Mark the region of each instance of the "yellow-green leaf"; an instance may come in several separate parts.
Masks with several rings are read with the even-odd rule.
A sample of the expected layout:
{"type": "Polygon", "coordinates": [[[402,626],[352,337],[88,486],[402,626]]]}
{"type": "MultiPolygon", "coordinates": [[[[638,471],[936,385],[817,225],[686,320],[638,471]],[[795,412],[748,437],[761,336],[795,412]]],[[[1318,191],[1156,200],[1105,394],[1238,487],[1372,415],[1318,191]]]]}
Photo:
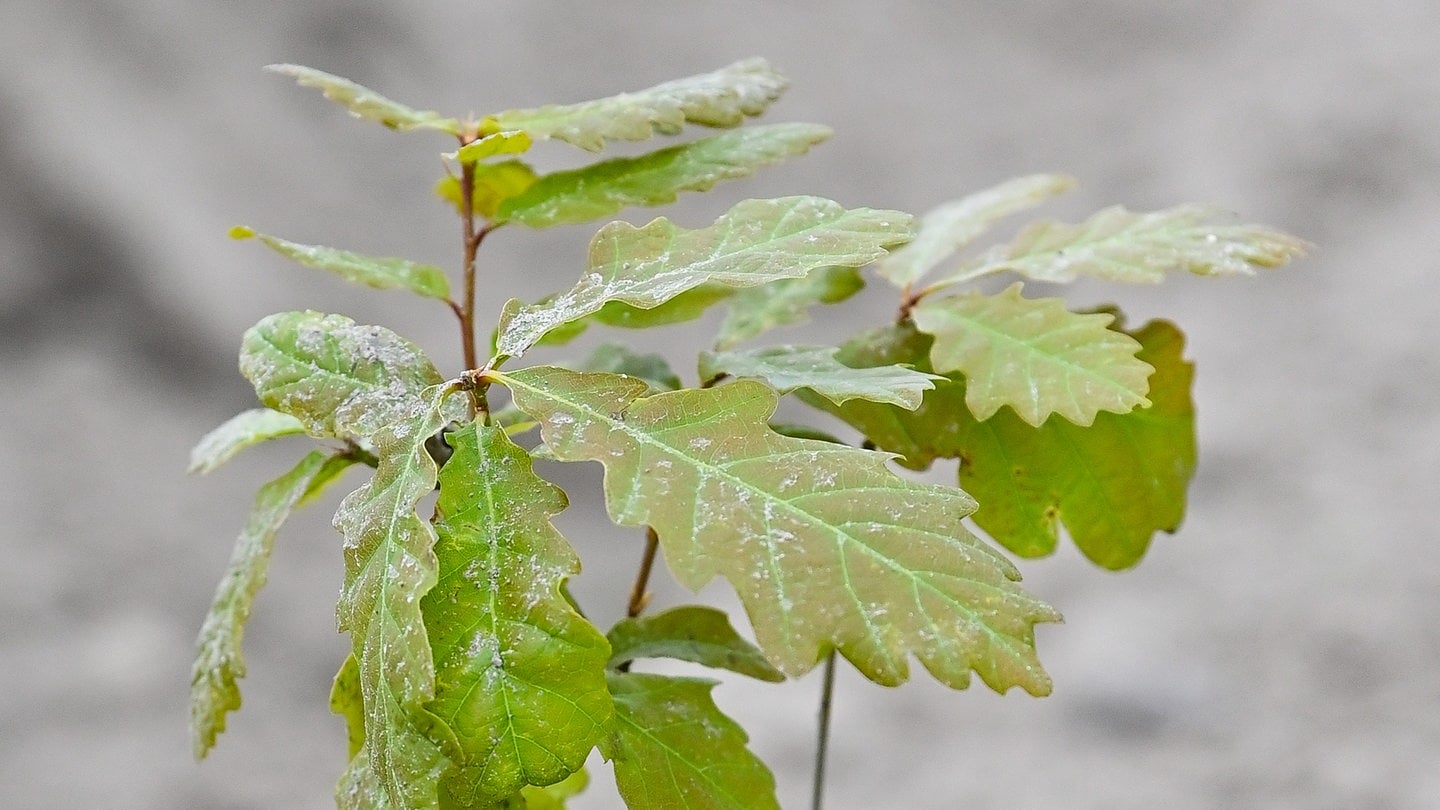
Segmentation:
{"type": "Polygon", "coordinates": [[[354,117],[378,122],[396,131],[407,131],[415,129],[433,129],[457,135],[462,131],[457,119],[443,117],[436,112],[416,110],[387,98],[372,90],[347,79],[312,68],[290,64],[267,65],[268,70],[292,77],[301,85],[321,90],[325,97],[347,108],[354,117]]]}
{"type": "Polygon", "coordinates": [[[329,702],[331,712],[342,717],[346,724],[348,748],[347,760],[355,758],[361,751],[365,742],[364,729],[364,714],[363,699],[360,686],[360,677],[357,660],[353,654],[347,655],[340,669],[333,679],[329,702]]]}
{"type": "Polygon", "coordinates": [[[462,163],[474,163],[499,154],[519,154],[529,150],[532,144],[531,136],[523,131],[502,131],[486,135],[463,146],[454,153],[447,153],[446,157],[462,163]]]}
{"type": "Polygon", "coordinates": [[[244,449],[273,438],[305,433],[305,425],[295,417],[266,408],[260,408],[243,411],[207,433],[191,451],[189,473],[209,473],[244,449]]]}
{"type": "Polygon", "coordinates": [[[349,281],[380,289],[407,289],[426,297],[443,300],[449,297],[449,281],[444,271],[437,267],[394,257],[374,257],[323,246],[302,244],[255,232],[251,229],[241,226],[231,229],[232,238],[257,237],[272,250],[305,266],[330,272],[349,281]]]}

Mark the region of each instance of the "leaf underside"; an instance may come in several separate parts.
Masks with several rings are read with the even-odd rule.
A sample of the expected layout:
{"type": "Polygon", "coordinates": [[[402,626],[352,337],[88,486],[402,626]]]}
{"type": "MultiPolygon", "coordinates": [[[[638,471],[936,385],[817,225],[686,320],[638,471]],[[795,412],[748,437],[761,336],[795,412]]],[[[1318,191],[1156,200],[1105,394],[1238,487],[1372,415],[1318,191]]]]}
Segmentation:
{"type": "Polygon", "coordinates": [[[777,346],[751,350],[727,352],[702,352],[699,359],[699,375],[702,380],[711,380],[723,375],[761,380],[782,394],[803,388],[809,389],[839,404],[856,398],[877,402],[885,402],[912,410],[920,405],[925,391],[933,388],[932,379],[941,379],[935,375],[896,365],[856,369],[841,363],[835,358],[839,348],[819,346],[777,346]]]}
{"type": "Polygon", "coordinates": [[[305,425],[294,417],[268,408],[257,408],[241,412],[206,434],[191,451],[188,473],[209,473],[243,450],[258,443],[285,436],[305,433],[305,425]]]}
{"type": "Polygon", "coordinates": [[[1027,423],[1038,426],[1054,412],[1079,425],[1090,425],[1099,411],[1123,413],[1149,404],[1146,394],[1152,367],[1134,356],[1140,345],[1126,334],[1108,328],[1114,317],[1106,313],[1076,314],[1067,310],[1062,299],[1027,299],[1020,295],[1021,286],[1018,282],[997,295],[968,294],[925,299],[911,312],[917,328],[935,337],[930,364],[939,373],[963,372],[967,383],[967,404],[977,419],[985,420],[1007,404],[1027,423]]]}
{"type": "Polygon", "coordinates": [[[588,754],[608,731],[613,711],[604,676],[610,648],[603,635],[573,609],[561,592],[563,580],[579,571],[579,560],[549,520],[567,505],[563,492],[533,474],[529,454],[511,442],[500,428],[470,424],[446,437],[455,451],[440,473],[437,531],[438,584],[421,600],[436,665],[437,691],[429,706],[455,734],[464,757],[444,777],[446,791],[467,805],[491,806],[529,785],[549,785],[581,769],[588,754]]]}
{"type": "Polygon", "coordinates": [[[758,287],[735,291],[728,301],[728,312],[715,339],[715,348],[722,350],[731,349],[738,343],[751,339],[780,326],[804,323],[809,320],[808,310],[814,305],[839,303],[863,289],[864,283],[856,269],[851,267],[828,267],[814,270],[801,278],[780,280],[758,287]]]}
{"type": "Polygon", "coordinates": [[[710,389],[648,395],[644,382],[618,376],[539,367],[494,376],[511,390],[516,405],[541,423],[544,441],[560,461],[595,460],[605,465],[607,507],[616,523],[655,528],[676,578],[695,590],[720,573],[736,588],[767,657],[784,673],[797,676],[810,669],[833,645],[871,679],[891,686],[908,678],[907,655],[913,653],[936,678],[957,689],[966,686],[972,669],[999,692],[1018,685],[1034,694],[1046,694],[1051,686],[1033,651],[1033,624],[1058,619],[1058,613],[1019,589],[1015,567],[964,529],[960,519],[974,510],[974,502],[957,488],[921,484],[900,478],[885,466],[885,455],[823,442],[789,438],[772,432],[766,424],[777,403],[777,393],[760,383],[744,380],[710,389]]]}
{"type": "Polygon", "coordinates": [[[762,59],[747,59],[710,73],[670,81],[645,90],[580,103],[501,112],[488,119],[498,129],[524,131],[536,139],[557,139],[590,151],[602,151],[607,140],[640,141],[656,134],[675,135],[688,123],[712,127],[736,127],[748,117],[760,115],[784,90],[788,83],[762,59]]]}
{"type": "Polygon", "coordinates": [[[667,658],[691,662],[712,668],[725,669],[766,681],[775,682],[784,681],[784,674],[772,666],[762,652],[740,636],[724,612],[706,606],[681,606],[663,612],[640,617],[622,619],[606,634],[612,649],[609,665],[614,668],[638,659],[667,658]]]}
{"type": "Polygon", "coordinates": [[[344,78],[308,67],[290,64],[267,65],[268,70],[292,77],[301,85],[321,90],[325,97],[347,108],[356,117],[377,122],[397,131],[407,131],[417,129],[431,129],[458,135],[461,127],[456,119],[444,117],[432,111],[420,111],[394,101],[370,89],[344,78]]]}

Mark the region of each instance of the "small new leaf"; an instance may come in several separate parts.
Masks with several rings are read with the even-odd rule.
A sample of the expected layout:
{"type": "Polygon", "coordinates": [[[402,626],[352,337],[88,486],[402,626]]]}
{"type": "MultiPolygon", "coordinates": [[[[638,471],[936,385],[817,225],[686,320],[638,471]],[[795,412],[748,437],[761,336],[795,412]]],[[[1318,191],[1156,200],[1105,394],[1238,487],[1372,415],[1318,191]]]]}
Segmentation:
{"type": "Polygon", "coordinates": [[[645,141],[656,133],[676,135],[687,122],[711,127],[732,127],[741,124],[747,116],[759,116],[785,89],[787,82],[762,59],[748,59],[711,73],[666,82],[648,89],[593,101],[502,112],[486,121],[499,130],[523,130],[538,139],[557,139],[596,153],[603,149],[607,140],[645,141]]]}
{"type": "Polygon", "coordinates": [[[436,663],[436,693],[429,706],[454,732],[464,756],[444,777],[446,791],[467,806],[489,807],[527,786],[556,783],[577,771],[609,728],[613,711],[604,676],[609,647],[604,637],[570,605],[561,592],[564,580],[581,569],[573,551],[549,520],[566,506],[565,494],[533,473],[529,454],[511,442],[501,428],[471,424],[445,437],[455,451],[440,473],[436,551],[440,580],[421,602],[436,663]]]}
{"type": "Polygon", "coordinates": [[[609,665],[616,668],[634,660],[646,658],[669,658],[732,671],[765,681],[782,682],[786,676],[771,665],[762,652],[739,635],[724,612],[704,606],[682,606],[644,617],[623,619],[606,634],[612,649],[609,665]]]}
{"type": "Polygon", "coordinates": [[[934,387],[932,380],[944,378],[899,365],[881,366],[859,369],[844,365],[835,358],[839,348],[814,346],[778,346],[752,350],[727,352],[702,352],[699,359],[699,374],[702,381],[724,376],[760,379],[782,394],[802,388],[810,389],[839,405],[853,398],[888,403],[912,410],[919,406],[926,391],[934,387]]]}
{"type": "Polygon", "coordinates": [[[832,266],[860,267],[884,255],[886,249],[911,237],[911,216],[900,212],[869,209],[847,210],[832,201],[814,197],[794,197],[769,200],[749,200],[739,203],[706,229],[684,230],[661,217],[640,228],[624,222],[611,222],[598,232],[590,244],[589,272],[569,291],[541,304],[526,306],[512,299],[502,313],[496,350],[503,356],[516,358],[553,328],[599,311],[608,302],[617,301],[644,309],[655,307],[684,292],[709,284],[736,288],[757,286],[782,279],[803,277],[812,270],[832,266]]]}
{"type": "Polygon", "coordinates": [[[354,117],[378,122],[392,129],[402,132],[417,129],[431,129],[459,135],[462,129],[456,119],[444,117],[435,112],[417,110],[391,100],[370,89],[344,78],[304,66],[289,64],[267,65],[268,70],[292,77],[301,85],[321,90],[325,97],[346,107],[354,117]]]}
{"type": "Polygon", "coordinates": [[[445,300],[449,297],[449,282],[445,272],[440,268],[399,258],[374,257],[323,246],[302,244],[255,232],[243,225],[231,229],[231,237],[239,239],[257,237],[272,250],[305,266],[333,273],[349,281],[380,289],[408,289],[424,297],[445,300]]]}
{"type": "Polygon", "coordinates": [[[516,405],[540,422],[545,443],[561,461],[596,460],[605,465],[607,506],[616,523],[655,528],[672,571],[684,585],[696,590],[720,573],[734,585],[768,658],[789,676],[808,672],[833,645],[871,679],[892,686],[908,678],[907,656],[913,653],[936,678],[957,689],[968,685],[971,669],[998,692],[1017,685],[1034,694],[1046,694],[1051,686],[1033,651],[1033,624],[1058,619],[1057,612],[1019,589],[1015,567],[964,529],[960,519],[974,510],[975,502],[957,488],[922,484],[898,477],[886,464],[886,455],[824,442],[783,437],[766,426],[779,398],[768,386],[745,380],[705,390],[689,389],[650,395],[644,382],[616,375],[582,374],[549,366],[491,375],[511,390],[516,405]]]}
{"type": "Polygon", "coordinates": [[[780,280],[760,287],[734,291],[728,302],[728,311],[714,343],[717,349],[725,350],[777,327],[808,322],[808,309],[815,304],[830,304],[845,300],[863,288],[864,284],[857,269],[850,267],[830,267],[818,269],[801,278],[780,280]]]}
{"type": "Polygon", "coordinates": [[[1010,244],[998,246],[968,262],[937,286],[953,284],[996,272],[1011,271],[1039,281],[1067,282],[1083,275],[1121,282],[1158,283],[1170,272],[1182,270],[1201,275],[1253,274],[1255,268],[1279,267],[1303,253],[1307,243],[1288,234],[1261,225],[1218,224],[1220,217],[1215,210],[1196,206],[1183,206],[1150,213],[1136,213],[1119,206],[1103,209],[1079,226],[1045,220],[1026,227],[1010,244]]]}
{"type": "Polygon", "coordinates": [[[609,682],[616,713],[615,731],[601,746],[601,754],[614,765],[617,787],[630,810],[751,810],[778,809],[773,775],[747,747],[748,737],[742,728],[717,708],[709,694],[716,683],[707,680],[635,673],[610,673],[609,682]]]}
{"type": "Polygon", "coordinates": [[[1009,404],[1023,420],[1038,427],[1053,412],[1079,425],[1090,425],[1099,411],[1122,413],[1150,404],[1145,395],[1153,368],[1135,356],[1140,344],[1123,333],[1108,328],[1114,316],[1104,313],[1081,314],[1069,312],[1061,299],[1023,299],[1018,282],[997,295],[967,294],[922,300],[911,313],[916,327],[935,337],[930,359],[935,372],[963,372],[967,383],[967,405],[978,420],[986,419],[1009,404]]]}
{"type": "Polygon", "coordinates": [[[877,263],[876,269],[879,274],[901,288],[908,288],[935,266],[971,243],[998,220],[1035,206],[1074,187],[1074,179],[1067,176],[1039,174],[1014,179],[975,194],[941,205],[922,216],[917,238],[877,263]]]}
{"type": "Polygon", "coordinates": [[[227,713],[240,707],[242,701],[236,680],[247,674],[241,648],[245,624],[250,614],[255,596],[264,584],[276,533],[298,503],[328,468],[328,454],[317,450],[306,455],[294,469],[261,487],[244,527],[237,540],[225,574],[221,580],[199,635],[197,655],[192,671],[191,698],[191,730],[195,757],[201,760],[215,743],[217,736],[225,729],[227,713]]]}
{"type": "Polygon", "coordinates": [[[246,448],[275,438],[305,433],[305,425],[292,416],[265,407],[241,412],[206,434],[191,451],[188,472],[201,474],[209,473],[246,448]]]}
{"type": "Polygon", "coordinates": [[[502,131],[487,135],[465,145],[453,153],[448,153],[444,156],[462,163],[474,163],[499,154],[519,154],[529,150],[532,144],[531,135],[521,131],[502,131]]]}
{"type": "MultiPolygon", "coordinates": [[[[476,164],[473,171],[472,211],[487,219],[493,218],[500,205],[506,200],[524,191],[538,179],[533,169],[526,163],[515,159],[501,162],[476,164]]],[[[451,204],[458,214],[463,213],[460,179],[454,175],[447,175],[435,183],[434,194],[451,204]]]]}
{"type": "Polygon", "coordinates": [[[240,371],[254,385],[262,404],[300,420],[311,437],[357,438],[368,436],[410,408],[414,398],[425,387],[440,383],[442,378],[418,347],[383,327],[360,325],[346,317],[309,311],[280,313],[266,317],[244,334],[240,356],[240,371]]]}
{"type": "Polygon", "coordinates": [[[578,169],[545,175],[521,194],[506,200],[498,209],[496,221],[516,222],[535,228],[597,220],[631,206],[656,206],[674,202],[681,191],[706,191],[722,181],[747,176],[759,168],[805,152],[831,135],[829,128],[805,124],[781,124],[770,126],[745,128],[631,158],[619,158],[578,169]]]}

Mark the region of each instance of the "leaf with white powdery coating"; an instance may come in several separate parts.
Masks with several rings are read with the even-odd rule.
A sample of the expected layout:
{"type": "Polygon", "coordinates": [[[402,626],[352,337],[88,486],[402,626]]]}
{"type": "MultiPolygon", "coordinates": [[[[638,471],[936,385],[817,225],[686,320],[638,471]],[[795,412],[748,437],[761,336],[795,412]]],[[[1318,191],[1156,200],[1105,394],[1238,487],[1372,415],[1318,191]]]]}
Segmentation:
{"type": "Polygon", "coordinates": [[[485,807],[507,798],[525,786],[557,783],[582,767],[590,751],[609,730],[613,711],[604,676],[610,646],[597,629],[576,612],[560,591],[564,580],[581,569],[577,556],[549,520],[566,507],[565,494],[533,473],[529,455],[507,438],[502,428],[472,424],[445,436],[455,452],[440,471],[436,550],[440,580],[421,602],[436,664],[436,692],[428,706],[454,733],[465,756],[444,777],[446,791],[466,804],[485,807]]]}
{"type": "Polygon", "coordinates": [[[709,694],[716,683],[708,680],[636,673],[611,673],[609,680],[616,707],[616,730],[601,746],[601,754],[614,765],[617,786],[627,806],[633,810],[751,810],[778,809],[773,774],[746,746],[748,737],[739,725],[719,711],[709,694]]]}
{"type": "Polygon", "coordinates": [[[191,451],[188,473],[209,473],[241,451],[251,446],[279,437],[305,433],[305,426],[295,417],[266,408],[257,408],[241,412],[206,434],[191,451]]]}
{"type": "Polygon", "coordinates": [[[502,112],[487,118],[487,124],[503,130],[523,130],[538,139],[557,139],[590,151],[602,151],[606,140],[646,140],[657,132],[668,135],[679,133],[686,122],[713,127],[732,127],[741,124],[747,116],[761,115],[788,85],[763,59],[747,59],[707,74],[673,80],[644,90],[581,103],[502,112]]]}
{"type": "Polygon", "coordinates": [[[318,89],[329,99],[344,106],[356,117],[377,122],[397,131],[408,131],[416,129],[431,129],[459,135],[461,131],[460,124],[456,119],[444,117],[433,111],[420,111],[394,101],[370,89],[344,78],[305,66],[289,64],[272,64],[265,69],[292,77],[301,85],[318,89]]]}
{"type": "Polygon", "coordinates": [[[998,220],[1035,206],[1074,187],[1074,179],[1061,175],[1038,174],[1014,179],[975,194],[938,206],[922,216],[918,234],[912,242],[878,262],[876,269],[879,274],[899,287],[907,288],[942,261],[969,244],[998,220]]]}
{"type": "Polygon", "coordinates": [[[261,488],[245,525],[237,540],[225,574],[221,580],[197,640],[197,656],[192,669],[191,700],[191,730],[195,757],[200,760],[212,748],[218,735],[225,730],[227,712],[240,708],[241,698],[236,681],[247,673],[241,648],[245,624],[250,614],[255,596],[264,584],[276,533],[295,507],[312,487],[323,483],[320,479],[324,474],[334,475],[327,463],[330,455],[318,450],[307,454],[295,468],[261,488]]]}
{"type": "Polygon", "coordinates": [[[347,317],[300,310],[267,316],[244,334],[240,358],[240,371],[254,386],[262,404],[300,419],[310,436],[348,439],[367,436],[392,420],[393,414],[407,412],[416,394],[443,379],[417,346],[383,327],[360,325],[347,317]]]}
{"type": "Polygon", "coordinates": [[[371,480],[345,498],[335,516],[335,525],[344,537],[345,580],[337,610],[339,630],[350,633],[363,696],[365,743],[337,787],[337,799],[348,806],[434,807],[437,803],[439,777],[448,768],[454,738],[441,720],[425,708],[435,694],[434,664],[421,608],[421,599],[435,584],[438,573],[433,526],[415,513],[419,500],[435,488],[438,470],[424,443],[454,415],[445,406],[450,387],[436,385],[408,398],[408,410],[400,411],[386,398],[380,402],[391,418],[372,436],[379,464],[371,480]]]}
{"type": "Polygon", "coordinates": [[[497,222],[516,222],[535,228],[592,221],[632,206],[655,206],[674,202],[681,191],[706,191],[722,181],[747,176],[759,168],[805,152],[831,135],[829,128],[806,124],[780,124],[736,130],[631,158],[620,158],[543,176],[522,193],[501,203],[496,215],[497,222]]]}
{"type": "Polygon", "coordinates": [[[1067,282],[1083,275],[1121,282],[1158,283],[1171,271],[1182,270],[1199,275],[1253,274],[1256,268],[1277,267],[1304,253],[1306,242],[1281,231],[1255,224],[1218,224],[1219,214],[1211,208],[1184,206],[1148,213],[1136,213],[1117,206],[1102,210],[1078,226],[1045,220],[1028,226],[1008,244],[996,247],[969,261],[939,284],[946,285],[1001,271],[1014,272],[1039,281],[1067,282]]]}
{"type": "Polygon", "coordinates": [[[809,320],[808,310],[812,305],[837,303],[852,296],[865,286],[858,271],[854,267],[828,267],[814,270],[802,278],[784,279],[758,287],[735,291],[728,299],[728,312],[715,339],[715,348],[723,350],[780,326],[804,323],[809,320]]]}
{"type": "Polygon", "coordinates": [[[669,658],[732,671],[769,682],[783,681],[785,675],[771,665],[762,652],[739,635],[724,612],[705,606],[681,606],[657,614],[622,619],[606,634],[612,648],[609,665],[613,668],[642,658],[669,658]]]}
{"type": "Polygon", "coordinates": [[[837,347],[811,346],[777,346],[752,350],[714,353],[702,352],[699,358],[699,375],[702,380],[710,380],[722,375],[760,379],[782,394],[805,387],[838,404],[854,399],[889,403],[912,410],[920,405],[925,391],[934,387],[932,380],[942,377],[898,365],[881,366],[859,369],[844,365],[836,359],[837,347]]]}
{"type": "Polygon", "coordinates": [[[490,375],[510,389],[517,406],[541,422],[544,440],[559,461],[596,460],[605,465],[607,508],[617,524],[654,527],[672,570],[683,584],[695,590],[720,573],[736,588],[766,655],[784,673],[797,676],[811,669],[832,645],[875,682],[893,686],[908,678],[907,656],[913,653],[936,678],[957,689],[968,685],[971,669],[999,692],[1017,685],[1034,694],[1048,694],[1050,683],[1034,654],[1033,624],[1060,618],[1053,609],[1019,589],[1015,567],[964,528],[961,519],[975,510],[974,500],[957,489],[903,480],[886,466],[887,455],[819,441],[787,438],[767,428],[779,396],[764,384],[744,380],[711,389],[691,389],[650,395],[644,382],[615,375],[577,373],[551,366],[490,375]]]}
{"type": "Polygon", "coordinates": [[[1108,328],[1114,317],[1105,313],[1080,314],[1067,311],[1063,299],[1023,299],[1018,282],[997,295],[968,294],[922,300],[911,313],[916,327],[936,338],[930,354],[934,370],[941,373],[960,372],[966,376],[967,404],[976,418],[983,421],[1007,404],[1027,423],[1038,426],[1053,412],[1079,425],[1090,425],[1100,411],[1122,413],[1147,405],[1148,378],[1155,369],[1135,356],[1140,344],[1126,334],[1108,328]]]}
{"type": "Polygon", "coordinates": [[[237,239],[257,238],[272,250],[305,266],[330,272],[349,281],[378,289],[406,289],[428,298],[446,300],[449,295],[449,280],[442,269],[404,259],[388,257],[374,257],[324,246],[302,244],[259,233],[245,226],[238,226],[230,230],[231,237],[237,239]]]}
{"type": "Polygon", "coordinates": [[[606,224],[591,241],[588,273],[572,289],[544,303],[527,306],[512,299],[502,313],[496,350],[505,357],[517,357],[556,327],[599,311],[607,302],[618,301],[642,308],[654,308],[682,293],[709,284],[739,288],[757,286],[782,279],[801,277],[818,268],[834,266],[860,267],[884,255],[886,248],[910,239],[912,218],[903,212],[868,209],[846,210],[837,203],[816,196],[742,201],[708,227],[695,230],[681,229],[662,216],[639,228],[621,221],[606,224]]]}

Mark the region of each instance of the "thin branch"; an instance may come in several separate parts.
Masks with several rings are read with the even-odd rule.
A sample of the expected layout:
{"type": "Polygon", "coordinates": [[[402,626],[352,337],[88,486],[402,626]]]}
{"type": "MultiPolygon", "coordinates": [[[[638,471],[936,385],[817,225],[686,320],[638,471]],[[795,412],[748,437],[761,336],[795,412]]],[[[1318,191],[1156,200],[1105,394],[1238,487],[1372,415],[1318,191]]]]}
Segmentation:
{"type": "Polygon", "coordinates": [[[824,665],[822,690],[818,723],[816,754],[812,792],[812,810],[823,810],[823,794],[834,689],[836,654],[833,650],[828,655],[824,665]]]}
{"type": "Polygon", "coordinates": [[[646,534],[646,544],[641,563],[635,582],[632,589],[627,607],[627,616],[631,618],[638,617],[643,612],[649,601],[648,582],[658,550],[659,543],[657,534],[653,527],[647,527],[646,534]]]}

